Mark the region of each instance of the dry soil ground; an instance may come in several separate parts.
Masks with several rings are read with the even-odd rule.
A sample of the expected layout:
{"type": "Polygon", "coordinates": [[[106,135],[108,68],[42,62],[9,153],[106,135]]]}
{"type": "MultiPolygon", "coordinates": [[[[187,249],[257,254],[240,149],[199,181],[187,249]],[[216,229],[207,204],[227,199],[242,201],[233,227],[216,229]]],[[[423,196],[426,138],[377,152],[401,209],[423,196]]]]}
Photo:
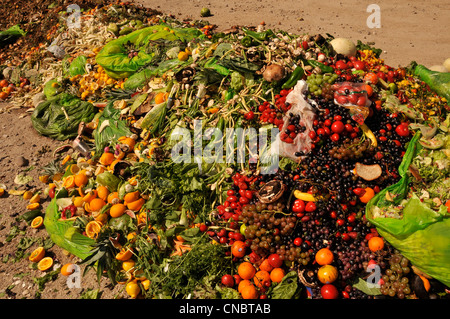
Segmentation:
{"type": "MultiPolygon", "coordinates": [[[[267,0],[240,1],[236,0],[223,1],[215,0],[167,0],[163,2],[158,0],[136,0],[136,2],[172,15],[180,19],[200,19],[200,11],[202,7],[209,7],[213,15],[207,19],[223,30],[235,25],[257,25],[264,21],[267,28],[281,29],[300,34],[329,33],[336,37],[349,37],[355,41],[359,39],[365,42],[375,41],[375,46],[384,49],[382,56],[390,66],[406,65],[413,60],[428,66],[440,64],[450,56],[450,4],[449,0],[417,1],[395,1],[380,0],[375,3],[380,6],[381,28],[368,28],[366,21],[370,14],[366,10],[371,1],[340,1],[323,3],[310,0],[280,0],[275,2],[267,0]]],[[[40,270],[33,269],[27,258],[16,258],[17,247],[24,244],[28,238],[45,237],[45,229],[32,230],[23,222],[17,222],[16,217],[25,210],[26,203],[21,196],[4,195],[0,200],[0,299],[21,298],[45,298],[76,299],[90,289],[99,289],[102,293],[101,298],[108,299],[125,296],[122,286],[110,287],[105,279],[99,286],[92,271],[81,279],[81,288],[69,288],[65,277],[57,275],[55,280],[49,280],[42,289],[34,280],[42,276],[40,270]]],[[[38,168],[52,160],[52,153],[61,143],[38,135],[33,129],[28,112],[23,108],[0,113],[0,183],[11,189],[17,188],[13,180],[18,173],[24,173],[33,177],[33,181],[21,189],[43,190],[44,184],[38,181],[38,168]]],[[[56,246],[52,246],[47,253],[54,257],[57,264],[64,264],[72,259],[56,246]]],[[[37,246],[39,242],[31,242],[31,246],[24,252],[29,252],[37,246]]],[[[0,111],[7,105],[0,103],[0,111]]]]}

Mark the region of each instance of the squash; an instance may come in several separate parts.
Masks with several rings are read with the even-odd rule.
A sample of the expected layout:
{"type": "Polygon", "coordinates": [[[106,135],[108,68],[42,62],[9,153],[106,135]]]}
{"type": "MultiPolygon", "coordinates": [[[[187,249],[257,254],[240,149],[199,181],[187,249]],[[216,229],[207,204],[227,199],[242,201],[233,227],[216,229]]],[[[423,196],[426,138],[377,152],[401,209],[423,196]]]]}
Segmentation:
{"type": "Polygon", "coordinates": [[[335,281],[338,277],[338,271],[335,266],[329,265],[325,265],[318,269],[317,276],[320,282],[324,284],[329,284],[335,281]]]}

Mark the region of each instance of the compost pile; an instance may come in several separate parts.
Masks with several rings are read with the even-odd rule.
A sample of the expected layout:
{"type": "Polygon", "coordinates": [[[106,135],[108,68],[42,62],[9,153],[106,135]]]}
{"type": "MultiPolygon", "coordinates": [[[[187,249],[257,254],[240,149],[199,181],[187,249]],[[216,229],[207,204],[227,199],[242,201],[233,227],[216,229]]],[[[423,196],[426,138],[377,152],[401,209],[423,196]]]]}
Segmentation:
{"type": "MultiPolygon", "coordinates": [[[[450,248],[449,225],[450,121],[449,108],[450,74],[431,71],[415,63],[395,69],[385,64],[377,48],[328,35],[299,35],[257,27],[238,27],[220,33],[205,21],[180,21],[137,7],[125,11],[122,5],[116,4],[81,12],[80,26],[69,28],[63,22],[50,32],[49,41],[35,52],[47,58],[12,67],[11,73],[20,75],[35,69],[33,81],[23,76],[3,79],[10,102],[29,106],[34,127],[40,134],[68,142],[54,162],[42,168],[41,181],[48,184],[49,204],[45,212],[34,195],[23,217],[33,227],[44,227],[54,243],[80,258],[87,271],[95,270],[99,279],[123,285],[131,298],[356,299],[387,298],[413,299],[448,298],[450,248]]],[[[31,253],[30,258],[42,272],[52,268],[52,260],[40,250],[31,253]]],[[[70,274],[69,264],[61,268],[62,275],[70,274]]]]}

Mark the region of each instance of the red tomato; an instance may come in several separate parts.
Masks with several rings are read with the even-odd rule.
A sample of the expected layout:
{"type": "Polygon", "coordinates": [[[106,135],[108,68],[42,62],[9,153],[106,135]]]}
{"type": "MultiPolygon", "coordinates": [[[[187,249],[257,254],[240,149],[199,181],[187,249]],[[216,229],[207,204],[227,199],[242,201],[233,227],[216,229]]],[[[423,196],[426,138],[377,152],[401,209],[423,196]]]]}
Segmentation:
{"type": "Polygon", "coordinates": [[[348,98],[344,95],[339,95],[336,99],[337,103],[341,105],[349,104],[348,103],[348,98]]]}
{"type": "Polygon", "coordinates": [[[331,131],[332,131],[339,134],[343,132],[345,128],[345,127],[342,121],[336,121],[332,123],[331,127],[331,131]]]}
{"type": "Polygon", "coordinates": [[[315,203],[313,202],[308,202],[305,207],[305,211],[310,212],[314,212],[316,209],[317,208],[315,203]]]}
{"type": "Polygon", "coordinates": [[[364,62],[359,60],[353,62],[353,67],[357,70],[365,70],[366,67],[364,62]]]}
{"type": "Polygon", "coordinates": [[[373,73],[374,72],[371,72],[367,73],[364,77],[364,81],[367,82],[371,83],[375,85],[378,83],[378,78],[377,74],[373,73]]]}
{"type": "Polygon", "coordinates": [[[303,213],[305,210],[305,205],[304,201],[300,199],[296,199],[294,202],[292,209],[293,212],[297,214],[299,213],[303,213]]]}
{"type": "Polygon", "coordinates": [[[221,280],[222,284],[230,288],[234,286],[235,282],[234,277],[232,275],[228,274],[224,275],[223,275],[221,280]]]}
{"type": "Polygon", "coordinates": [[[324,299],[336,299],[339,297],[339,293],[337,289],[334,285],[330,284],[326,284],[322,286],[321,290],[321,294],[324,299]]]}
{"type": "Polygon", "coordinates": [[[270,265],[275,268],[278,268],[282,266],[283,262],[279,256],[279,255],[275,253],[270,255],[269,254],[268,260],[270,265]]]}
{"type": "Polygon", "coordinates": [[[356,105],[358,100],[358,96],[355,94],[350,94],[352,95],[348,95],[348,102],[354,105],[356,105]]]}
{"type": "Polygon", "coordinates": [[[404,136],[403,137],[409,136],[410,132],[409,131],[408,124],[404,122],[403,122],[395,128],[395,132],[400,136],[404,136]]]}
{"type": "Polygon", "coordinates": [[[335,133],[331,135],[330,138],[333,142],[335,142],[339,141],[340,136],[338,135],[340,134],[335,133]]]}
{"type": "Polygon", "coordinates": [[[360,96],[357,101],[356,105],[361,106],[365,106],[367,101],[367,100],[365,96],[360,96]]]}
{"type": "Polygon", "coordinates": [[[1,80],[0,81],[0,87],[5,88],[3,87],[7,87],[9,84],[9,82],[5,79],[1,80]]]}
{"type": "Polygon", "coordinates": [[[338,60],[335,65],[336,67],[337,68],[341,70],[344,70],[348,68],[347,62],[346,64],[345,61],[341,60],[338,60]]]}

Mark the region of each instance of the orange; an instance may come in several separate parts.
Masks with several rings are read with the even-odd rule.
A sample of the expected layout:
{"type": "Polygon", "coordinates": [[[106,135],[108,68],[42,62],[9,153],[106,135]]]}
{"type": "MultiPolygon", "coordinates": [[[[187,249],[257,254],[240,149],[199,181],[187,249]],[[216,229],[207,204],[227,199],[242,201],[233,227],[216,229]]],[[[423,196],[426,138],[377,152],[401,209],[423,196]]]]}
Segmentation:
{"type": "Polygon", "coordinates": [[[37,267],[39,270],[44,271],[48,270],[49,269],[53,266],[53,259],[50,257],[44,257],[38,262],[37,267]]]}
{"type": "Polygon", "coordinates": [[[65,177],[63,183],[63,187],[67,188],[71,188],[76,186],[75,181],[75,177],[72,175],[68,175],[70,176],[65,177]]]}
{"type": "Polygon", "coordinates": [[[252,285],[254,284],[249,280],[247,279],[243,280],[241,280],[238,285],[238,292],[240,292],[241,293],[245,286],[252,285]]]}
{"type": "Polygon", "coordinates": [[[85,173],[79,173],[75,175],[74,180],[76,186],[80,187],[84,186],[88,184],[88,178],[85,173]]]}
{"type": "Polygon", "coordinates": [[[41,199],[39,194],[36,194],[34,195],[30,198],[29,203],[39,203],[41,199]]]}
{"type": "Polygon", "coordinates": [[[138,200],[128,203],[127,204],[127,208],[133,211],[139,211],[145,203],[145,199],[141,198],[138,199],[138,200]]]}
{"type": "Polygon", "coordinates": [[[113,218],[122,216],[124,214],[126,210],[127,209],[125,205],[121,203],[117,203],[119,204],[115,204],[110,208],[109,213],[112,218],[113,216],[113,218]]]}
{"type": "Polygon", "coordinates": [[[450,213],[450,200],[447,200],[445,204],[446,208],[447,208],[447,212],[450,213]]]}
{"type": "Polygon", "coordinates": [[[31,227],[35,229],[36,229],[42,226],[43,224],[43,218],[42,216],[38,216],[34,218],[31,223],[31,227]]]}
{"type": "Polygon", "coordinates": [[[373,189],[369,187],[367,187],[363,190],[365,190],[365,193],[361,196],[358,198],[364,203],[368,203],[375,195],[375,193],[373,189]]]}
{"type": "Polygon", "coordinates": [[[371,237],[368,242],[369,249],[373,252],[375,252],[383,249],[384,247],[384,242],[383,238],[376,236],[372,237],[371,237]]]}
{"type": "Polygon", "coordinates": [[[133,138],[124,136],[118,139],[118,141],[122,144],[128,145],[129,149],[129,151],[132,151],[134,149],[136,141],[133,138]]]}
{"type": "Polygon", "coordinates": [[[91,211],[100,211],[106,204],[107,203],[103,200],[99,198],[93,198],[89,203],[89,207],[91,211]]]}
{"type": "Polygon", "coordinates": [[[100,164],[107,166],[111,164],[115,159],[114,154],[110,152],[104,152],[101,156],[99,160],[100,164]]]}
{"type": "Polygon", "coordinates": [[[97,192],[96,190],[92,190],[90,191],[84,195],[83,200],[84,202],[89,203],[94,199],[97,198],[97,192]]]}
{"type": "Polygon", "coordinates": [[[123,197],[124,202],[129,203],[133,202],[139,199],[139,195],[140,195],[139,191],[136,191],[132,192],[125,194],[124,199],[123,197]]]}
{"type": "Polygon", "coordinates": [[[260,288],[263,288],[268,286],[269,284],[270,286],[270,275],[268,271],[262,270],[258,270],[260,271],[256,272],[253,278],[253,280],[256,286],[260,288]]]}
{"type": "Polygon", "coordinates": [[[331,264],[334,258],[334,256],[331,250],[327,248],[322,248],[316,253],[315,257],[315,261],[320,265],[324,265],[331,264]]]}
{"type": "Polygon", "coordinates": [[[123,261],[122,265],[122,269],[127,272],[133,271],[135,266],[135,261],[131,259],[127,259],[129,260],[123,261]]]}
{"type": "Polygon", "coordinates": [[[102,225],[97,221],[90,221],[86,226],[85,231],[87,236],[92,239],[96,239],[101,230],[102,225]]]}
{"type": "Polygon", "coordinates": [[[97,196],[104,201],[107,201],[109,193],[110,193],[107,187],[105,186],[100,186],[98,187],[97,188],[97,196]]]}
{"type": "Polygon", "coordinates": [[[29,257],[29,260],[32,262],[39,262],[43,257],[44,259],[45,253],[45,249],[42,247],[38,247],[33,251],[29,257]]]}
{"type": "Polygon", "coordinates": [[[33,193],[30,191],[25,191],[23,195],[23,199],[25,200],[29,200],[33,197],[33,193]]]}
{"type": "Polygon", "coordinates": [[[264,270],[270,272],[272,271],[274,267],[270,264],[268,259],[264,259],[260,265],[259,268],[260,270],[264,270]]]}
{"type": "Polygon", "coordinates": [[[72,263],[68,263],[62,266],[60,271],[62,275],[67,276],[71,275],[74,271],[75,273],[74,264],[72,263]]]}
{"type": "Polygon", "coordinates": [[[240,258],[244,257],[246,252],[246,246],[244,242],[238,240],[234,242],[231,247],[231,252],[233,256],[240,258]]]}
{"type": "Polygon", "coordinates": [[[285,276],[285,272],[283,268],[274,268],[270,273],[270,277],[271,281],[278,283],[282,281],[283,277],[285,276]]]}
{"type": "Polygon", "coordinates": [[[259,295],[258,291],[254,285],[248,285],[244,287],[241,292],[241,295],[243,299],[258,299],[259,295]]]}
{"type": "Polygon", "coordinates": [[[335,266],[329,265],[325,265],[321,267],[320,267],[317,273],[317,277],[321,283],[325,284],[329,284],[335,281],[338,277],[338,271],[335,266]]]}
{"type": "Polygon", "coordinates": [[[26,206],[27,210],[34,210],[39,208],[40,206],[40,204],[38,203],[33,203],[31,204],[30,204],[26,206]]]}
{"type": "Polygon", "coordinates": [[[122,248],[119,253],[117,253],[115,257],[117,260],[124,261],[129,260],[132,256],[133,254],[130,248],[126,249],[122,248]]]}
{"type": "Polygon", "coordinates": [[[137,239],[135,238],[137,234],[135,233],[137,232],[131,232],[129,233],[128,233],[126,237],[128,241],[133,242],[137,239]]]}
{"type": "Polygon", "coordinates": [[[238,272],[239,276],[243,279],[252,279],[256,272],[256,270],[254,266],[249,262],[245,261],[246,262],[242,262],[238,267],[238,272]]]}
{"type": "Polygon", "coordinates": [[[113,199],[119,199],[119,197],[118,192],[111,192],[107,197],[107,201],[108,203],[112,203],[113,199]]]}
{"type": "Polygon", "coordinates": [[[159,104],[165,102],[167,98],[167,93],[165,92],[161,92],[157,94],[154,99],[155,99],[155,104],[159,104]]]}
{"type": "Polygon", "coordinates": [[[73,203],[75,207],[82,207],[84,203],[83,198],[84,197],[78,196],[73,199],[73,203]]]}

